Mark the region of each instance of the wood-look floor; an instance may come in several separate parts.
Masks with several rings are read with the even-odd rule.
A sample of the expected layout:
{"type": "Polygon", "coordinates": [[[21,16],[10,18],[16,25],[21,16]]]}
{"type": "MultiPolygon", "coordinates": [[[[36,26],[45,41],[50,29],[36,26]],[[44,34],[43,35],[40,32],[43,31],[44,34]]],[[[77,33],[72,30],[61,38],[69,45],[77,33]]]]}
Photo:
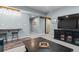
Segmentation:
{"type": "Polygon", "coordinates": [[[29,37],[27,37],[25,38],[12,41],[10,41],[4,45],[4,51],[7,50],[11,49],[25,45],[23,43],[24,40],[27,40],[31,38],[29,37]]]}

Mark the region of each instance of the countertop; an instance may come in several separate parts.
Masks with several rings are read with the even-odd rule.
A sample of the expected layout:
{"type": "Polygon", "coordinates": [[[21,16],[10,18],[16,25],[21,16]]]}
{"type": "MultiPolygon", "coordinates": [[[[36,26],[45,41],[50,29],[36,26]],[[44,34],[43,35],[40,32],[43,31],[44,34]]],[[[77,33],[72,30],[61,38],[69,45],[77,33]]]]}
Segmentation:
{"type": "Polygon", "coordinates": [[[79,29],[54,29],[57,30],[61,30],[72,31],[79,31],[79,29]]]}

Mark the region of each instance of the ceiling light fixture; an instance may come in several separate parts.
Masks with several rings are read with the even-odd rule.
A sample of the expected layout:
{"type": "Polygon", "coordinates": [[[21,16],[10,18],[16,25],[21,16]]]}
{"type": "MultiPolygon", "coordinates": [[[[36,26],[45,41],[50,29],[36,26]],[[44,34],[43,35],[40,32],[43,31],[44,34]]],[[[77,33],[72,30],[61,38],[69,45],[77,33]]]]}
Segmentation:
{"type": "Polygon", "coordinates": [[[48,16],[44,17],[47,19],[52,19],[48,16]]]}
{"type": "Polygon", "coordinates": [[[0,6],[0,8],[9,9],[9,10],[18,11],[19,13],[20,10],[16,8],[5,6],[0,6]]]}
{"type": "Polygon", "coordinates": [[[0,6],[0,13],[7,15],[21,15],[20,12],[20,10],[16,8],[5,6],[0,6]]]}

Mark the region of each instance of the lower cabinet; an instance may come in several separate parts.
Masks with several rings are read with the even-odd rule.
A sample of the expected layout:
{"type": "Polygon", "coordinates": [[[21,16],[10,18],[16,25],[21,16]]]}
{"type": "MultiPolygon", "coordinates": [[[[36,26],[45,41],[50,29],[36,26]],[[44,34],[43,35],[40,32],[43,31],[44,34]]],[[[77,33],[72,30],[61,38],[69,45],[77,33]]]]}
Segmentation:
{"type": "Polygon", "coordinates": [[[79,31],[75,31],[67,30],[54,30],[54,39],[60,40],[65,42],[79,46],[79,31]]]}
{"type": "Polygon", "coordinates": [[[75,44],[79,46],[79,38],[75,38],[74,41],[75,44]]]}

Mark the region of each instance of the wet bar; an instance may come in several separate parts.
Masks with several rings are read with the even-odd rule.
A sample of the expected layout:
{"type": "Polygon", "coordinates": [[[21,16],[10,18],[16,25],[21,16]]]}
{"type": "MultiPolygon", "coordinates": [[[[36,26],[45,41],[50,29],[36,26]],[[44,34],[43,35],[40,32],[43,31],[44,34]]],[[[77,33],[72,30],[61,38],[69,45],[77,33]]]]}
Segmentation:
{"type": "Polygon", "coordinates": [[[79,46],[79,14],[71,14],[73,15],[69,15],[58,17],[58,29],[55,29],[54,32],[54,38],[59,40],[73,44],[79,46]]]}

